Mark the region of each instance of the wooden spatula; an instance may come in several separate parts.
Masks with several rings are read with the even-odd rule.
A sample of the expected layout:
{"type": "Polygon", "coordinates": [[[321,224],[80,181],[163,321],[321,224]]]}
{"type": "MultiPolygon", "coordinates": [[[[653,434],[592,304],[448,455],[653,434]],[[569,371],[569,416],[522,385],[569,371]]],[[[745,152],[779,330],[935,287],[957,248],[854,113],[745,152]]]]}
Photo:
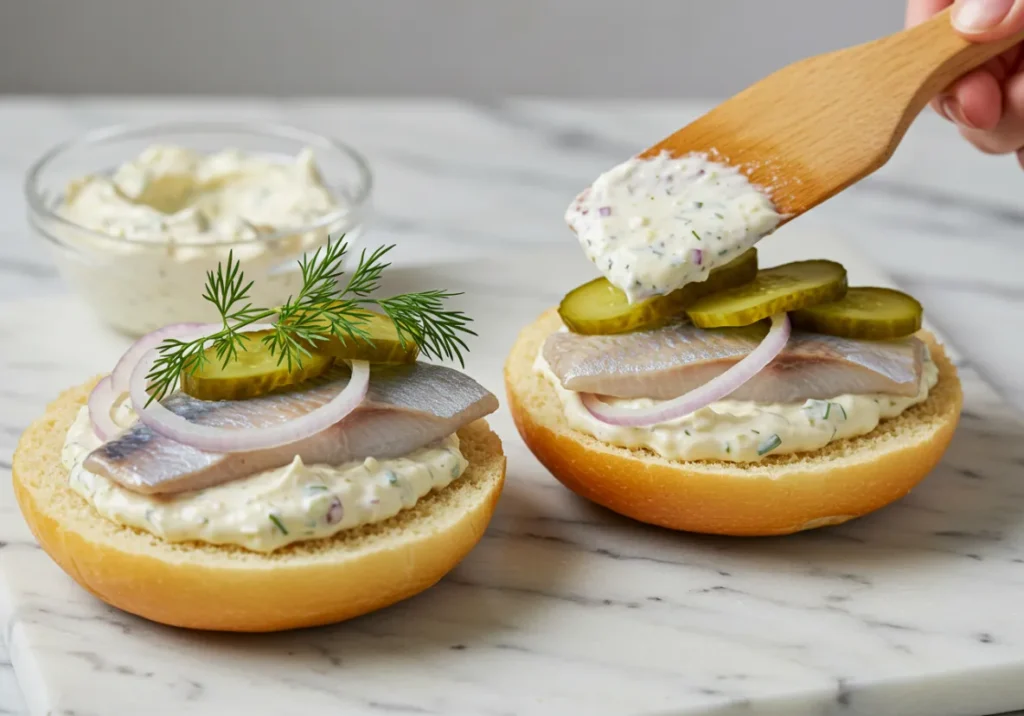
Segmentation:
{"type": "Polygon", "coordinates": [[[972,44],[957,36],[951,27],[948,9],[921,25],[869,43],[799,61],[780,70],[742,92],[642,153],[643,157],[665,151],[677,156],[702,151],[713,159],[742,169],[752,182],[769,192],[779,212],[788,220],[814,207],[882,166],[889,159],[911,123],[928,102],[959,77],[1023,40],[1024,32],[995,43],[972,44]]]}

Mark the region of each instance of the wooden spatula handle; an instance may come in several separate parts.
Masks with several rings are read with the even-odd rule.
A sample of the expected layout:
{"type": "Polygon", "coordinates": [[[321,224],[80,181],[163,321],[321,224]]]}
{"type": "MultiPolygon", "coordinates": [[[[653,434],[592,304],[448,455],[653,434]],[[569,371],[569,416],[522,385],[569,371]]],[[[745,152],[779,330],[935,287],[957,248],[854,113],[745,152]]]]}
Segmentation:
{"type": "Polygon", "coordinates": [[[678,157],[701,151],[722,162],[740,168],[754,184],[767,190],[785,222],[793,219],[877,170],[890,158],[912,122],[925,106],[957,79],[1023,40],[1024,32],[990,43],[971,43],[954,32],[948,9],[922,24],[870,42],[805,59],[783,67],[641,153],[644,158],[667,152],[678,157]]]}
{"type": "Polygon", "coordinates": [[[946,10],[920,25],[879,41],[879,43],[892,45],[888,50],[903,55],[906,59],[905,71],[911,76],[917,73],[919,83],[917,102],[919,109],[959,78],[1010,48],[1024,41],[1024,30],[1001,40],[983,43],[969,42],[955,32],[950,21],[950,11],[946,10]]]}

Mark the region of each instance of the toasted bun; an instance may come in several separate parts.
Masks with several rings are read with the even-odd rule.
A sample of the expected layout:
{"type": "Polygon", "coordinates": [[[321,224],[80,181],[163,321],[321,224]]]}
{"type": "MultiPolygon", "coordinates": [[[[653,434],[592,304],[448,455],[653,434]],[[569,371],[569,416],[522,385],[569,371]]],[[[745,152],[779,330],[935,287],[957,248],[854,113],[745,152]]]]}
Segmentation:
{"type": "Polygon", "coordinates": [[[23,515],[43,548],[80,585],[102,600],[122,610],[168,625],[207,630],[262,632],[333,623],[377,610],[423,591],[441,579],[475,546],[489,523],[504,482],[505,462],[500,441],[483,420],[460,430],[461,449],[471,465],[460,478],[387,521],[344,532],[331,538],[297,543],[268,554],[196,542],[171,544],[142,531],[119,526],[99,516],[85,500],[67,486],[68,471],[60,464],[64,436],[90,391],[92,383],[66,391],[22,435],[13,460],[13,485],[23,515]]]}
{"type": "Polygon", "coordinates": [[[837,441],[816,452],[770,457],[759,463],[746,465],[717,461],[671,461],[644,449],[628,449],[610,445],[569,427],[554,388],[532,368],[539,350],[547,336],[562,327],[556,311],[550,310],[521,332],[504,367],[509,405],[522,438],[545,467],[572,491],[618,513],[651,524],[684,531],[741,536],[781,535],[844,522],[878,509],[906,495],[938,463],[952,438],[960,413],[962,394],[956,370],[932,335],[922,332],[939,370],[939,380],[928,399],[862,437],[837,441]]]}

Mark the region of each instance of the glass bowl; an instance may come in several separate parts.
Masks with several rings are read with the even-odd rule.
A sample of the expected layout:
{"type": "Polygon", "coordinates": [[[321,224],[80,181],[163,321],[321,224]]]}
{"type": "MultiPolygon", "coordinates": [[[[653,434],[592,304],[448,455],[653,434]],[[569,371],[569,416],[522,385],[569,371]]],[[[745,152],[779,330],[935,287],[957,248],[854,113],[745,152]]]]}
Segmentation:
{"type": "Polygon", "coordinates": [[[297,260],[344,233],[349,249],[347,260],[359,254],[356,250],[370,209],[373,176],[365,159],[351,147],[326,137],[287,126],[220,122],[176,122],[137,127],[115,127],[96,131],[61,144],[46,152],[29,170],[25,182],[29,224],[46,245],[61,275],[108,325],[135,337],[174,322],[219,322],[217,310],[202,297],[206,274],[233,253],[249,281],[254,281],[249,298],[255,306],[277,306],[302,286],[297,260]],[[91,175],[109,175],[153,145],[179,146],[205,154],[231,149],[280,162],[294,162],[302,150],[310,149],[322,182],[339,207],[311,223],[268,230],[253,238],[212,241],[208,238],[148,234],[142,238],[119,236],[88,228],[58,213],[71,181],[91,175]]]}

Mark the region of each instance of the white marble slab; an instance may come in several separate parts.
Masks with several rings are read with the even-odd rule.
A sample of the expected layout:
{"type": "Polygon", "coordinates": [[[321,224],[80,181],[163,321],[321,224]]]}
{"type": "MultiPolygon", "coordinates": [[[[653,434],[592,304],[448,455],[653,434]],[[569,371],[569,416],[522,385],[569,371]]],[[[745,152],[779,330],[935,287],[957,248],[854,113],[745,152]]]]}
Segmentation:
{"type": "MultiPolygon", "coordinates": [[[[843,251],[816,233],[838,231],[924,301],[930,317],[966,354],[967,413],[944,465],[903,503],[846,527],[783,540],[735,541],[676,535],[637,526],[577,500],[552,480],[524,449],[503,411],[493,422],[506,440],[510,482],[486,539],[453,575],[427,594],[387,611],[337,627],[269,637],[232,637],[185,634],[123,616],[86,597],[34,546],[10,500],[8,480],[0,480],[0,601],[10,653],[31,713],[289,713],[323,706],[333,712],[680,714],[987,714],[1024,705],[1024,625],[1017,597],[1024,572],[1018,479],[1024,471],[1024,432],[974,372],[979,369],[1016,405],[1024,398],[1019,372],[1024,216],[1019,200],[1022,175],[1014,163],[973,155],[942,122],[925,117],[886,170],[791,226],[807,239],[799,254],[843,251]]],[[[397,285],[443,282],[470,290],[483,329],[469,369],[494,390],[500,390],[500,363],[518,327],[590,273],[560,221],[567,199],[599,170],[684,123],[701,108],[677,104],[515,102],[477,105],[441,102],[38,100],[0,102],[0,282],[0,310],[0,476],[6,473],[16,436],[58,389],[106,367],[119,348],[64,291],[44,256],[28,237],[18,196],[22,173],[33,155],[66,135],[111,122],[214,116],[288,121],[345,138],[368,153],[378,177],[376,236],[400,243],[407,268],[397,272],[397,285]]],[[[21,713],[10,678],[0,678],[0,713],[21,713]]]]}
{"type": "MultiPolygon", "coordinates": [[[[787,539],[739,541],[680,535],[638,526],[576,499],[553,481],[524,449],[504,411],[493,422],[507,444],[509,483],[491,529],[477,550],[441,585],[402,605],[340,626],[275,636],[229,636],[186,633],[149,624],[109,609],[80,590],[34,546],[17,521],[4,485],[3,613],[11,656],[33,713],[118,713],[159,712],[271,714],[327,708],[348,713],[682,714],[715,713],[926,715],[988,713],[1024,704],[1024,620],[1020,619],[1017,590],[1024,582],[1024,494],[1016,483],[1024,457],[1024,434],[988,388],[967,370],[968,415],[943,466],[906,501],[850,526],[787,539]]],[[[507,250],[469,258],[439,245],[439,251],[406,250],[393,274],[394,287],[441,284],[468,288],[482,330],[467,369],[500,394],[500,364],[517,328],[589,274],[587,264],[567,248],[507,250]]],[[[4,361],[11,391],[5,397],[5,421],[22,423],[59,389],[108,366],[124,343],[101,330],[75,301],[59,298],[5,306],[0,328],[12,356],[39,356],[34,362],[4,361]],[[32,329],[42,321],[60,329],[52,334],[32,329]]],[[[825,235],[816,239],[816,254],[843,259],[854,282],[879,282],[870,267],[825,235]]],[[[766,264],[804,253],[806,242],[794,230],[763,244],[766,264]]]]}

